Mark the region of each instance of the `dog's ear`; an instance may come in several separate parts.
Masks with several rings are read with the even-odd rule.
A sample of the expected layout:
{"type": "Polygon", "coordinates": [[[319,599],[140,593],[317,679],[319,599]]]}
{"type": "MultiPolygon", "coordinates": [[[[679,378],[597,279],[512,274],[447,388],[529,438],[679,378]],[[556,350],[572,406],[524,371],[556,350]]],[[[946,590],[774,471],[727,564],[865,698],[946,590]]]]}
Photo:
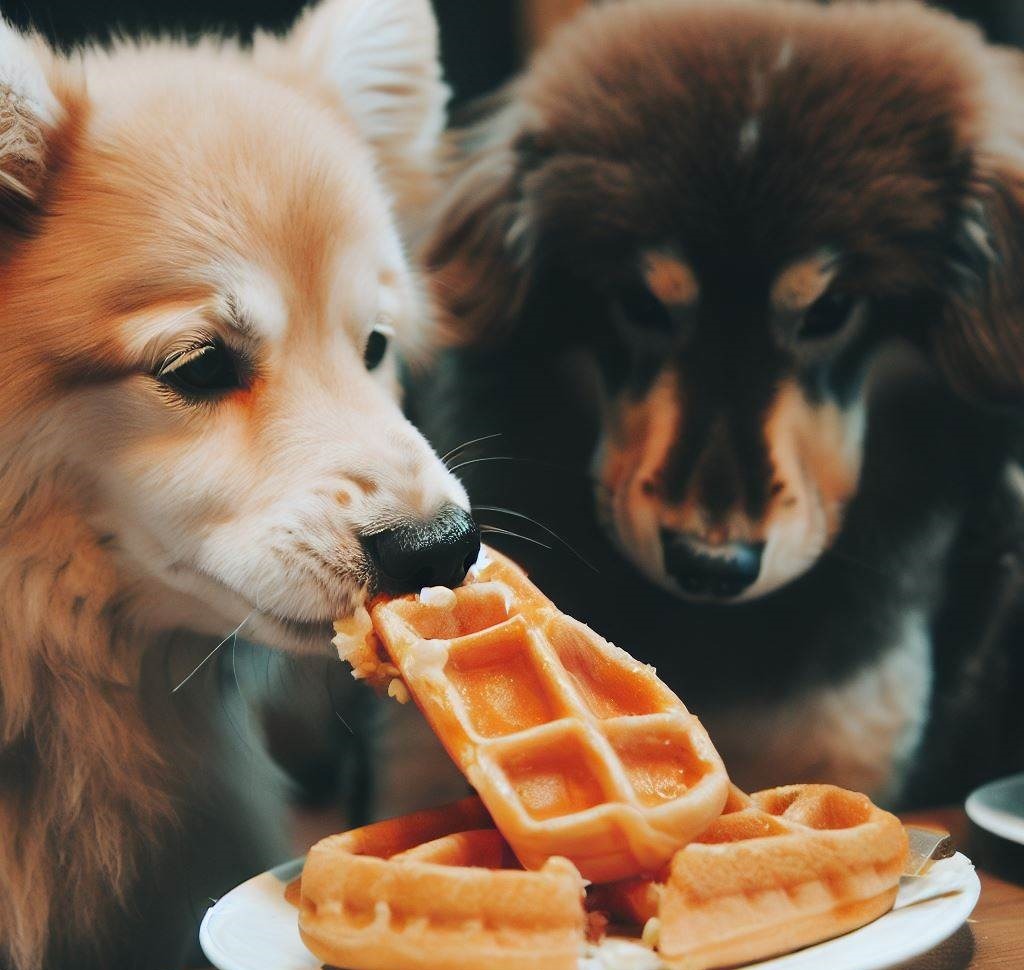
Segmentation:
{"type": "Polygon", "coordinates": [[[998,153],[981,152],[976,161],[973,193],[960,225],[953,260],[953,290],[940,325],[932,330],[932,347],[936,359],[953,388],[965,398],[981,405],[1024,412],[1024,143],[1014,147],[1007,138],[1001,138],[998,153]]]}
{"type": "Polygon", "coordinates": [[[338,98],[344,111],[375,150],[391,189],[406,203],[420,202],[436,170],[440,136],[445,124],[449,92],[441,77],[437,25],[429,0],[325,0],[302,15],[285,39],[285,51],[294,68],[313,75],[338,98]]]}
{"type": "Polygon", "coordinates": [[[443,197],[432,220],[433,231],[423,253],[439,303],[444,311],[443,336],[451,346],[499,342],[511,329],[529,290],[533,244],[529,206],[523,191],[525,141],[515,97],[499,110],[485,109],[484,121],[458,134],[443,197]]]}
{"type": "Polygon", "coordinates": [[[52,54],[40,40],[20,33],[0,18],[0,223],[7,227],[21,225],[37,200],[46,176],[47,140],[60,115],[60,107],[47,79],[46,70],[52,59],[52,54]]]}

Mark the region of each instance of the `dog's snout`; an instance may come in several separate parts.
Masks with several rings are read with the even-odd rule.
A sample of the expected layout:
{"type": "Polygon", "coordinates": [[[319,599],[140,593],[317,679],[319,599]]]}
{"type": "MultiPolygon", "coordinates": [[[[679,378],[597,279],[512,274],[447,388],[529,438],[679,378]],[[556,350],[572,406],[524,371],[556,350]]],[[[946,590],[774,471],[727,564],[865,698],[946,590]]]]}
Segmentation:
{"type": "Polygon", "coordinates": [[[764,544],[734,542],[721,546],[710,546],[693,537],[662,529],[661,539],[666,573],[685,594],[721,599],[729,599],[738,596],[755,583],[760,572],[764,544]]]}
{"type": "Polygon", "coordinates": [[[363,544],[376,570],[380,587],[388,592],[397,593],[412,591],[431,586],[458,586],[477,558],[480,547],[480,530],[470,514],[457,506],[448,504],[442,507],[431,520],[406,524],[364,537],[363,544]]]}

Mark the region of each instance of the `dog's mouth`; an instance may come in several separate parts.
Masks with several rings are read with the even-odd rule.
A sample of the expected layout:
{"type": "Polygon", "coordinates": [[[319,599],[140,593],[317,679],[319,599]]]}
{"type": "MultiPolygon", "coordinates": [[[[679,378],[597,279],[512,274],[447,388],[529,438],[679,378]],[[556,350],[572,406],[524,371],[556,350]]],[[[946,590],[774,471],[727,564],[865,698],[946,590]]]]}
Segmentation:
{"type": "Polygon", "coordinates": [[[327,651],[334,635],[333,618],[308,620],[285,616],[270,611],[253,609],[249,619],[244,625],[241,634],[264,645],[302,654],[321,654],[327,651]]]}
{"type": "Polygon", "coordinates": [[[174,572],[178,577],[191,576],[202,582],[202,593],[194,587],[189,591],[196,595],[201,595],[206,601],[220,604],[228,614],[245,615],[238,627],[238,635],[270,647],[280,648],[302,653],[322,652],[326,649],[334,635],[333,622],[350,615],[366,600],[367,592],[365,585],[344,590],[343,602],[328,615],[310,619],[292,616],[258,604],[253,595],[243,593],[209,572],[194,566],[179,565],[174,572]],[[230,607],[224,600],[229,597],[230,607]]]}

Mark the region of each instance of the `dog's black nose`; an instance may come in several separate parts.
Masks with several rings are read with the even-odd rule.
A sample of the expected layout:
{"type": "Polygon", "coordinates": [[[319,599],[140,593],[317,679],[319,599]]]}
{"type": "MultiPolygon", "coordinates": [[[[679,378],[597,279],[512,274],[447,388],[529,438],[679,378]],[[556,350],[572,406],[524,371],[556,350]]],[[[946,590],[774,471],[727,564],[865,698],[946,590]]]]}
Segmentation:
{"type": "Polygon", "coordinates": [[[451,504],[442,506],[432,520],[407,524],[363,537],[363,544],[378,574],[380,588],[393,593],[408,592],[431,586],[458,586],[477,558],[480,547],[480,530],[472,517],[461,508],[451,504]]]}
{"type": "Polygon", "coordinates": [[[720,547],[714,547],[677,532],[662,530],[661,538],[666,572],[685,593],[722,599],[734,598],[755,583],[759,575],[764,543],[730,543],[720,547]]]}

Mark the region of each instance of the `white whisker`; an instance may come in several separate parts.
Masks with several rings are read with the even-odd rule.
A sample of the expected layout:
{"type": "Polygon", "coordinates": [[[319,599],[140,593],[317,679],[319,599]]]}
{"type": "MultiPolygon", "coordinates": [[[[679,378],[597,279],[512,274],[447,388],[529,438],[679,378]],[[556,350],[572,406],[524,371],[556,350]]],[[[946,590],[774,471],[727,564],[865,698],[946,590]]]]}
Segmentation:
{"type": "Polygon", "coordinates": [[[495,433],[468,440],[453,448],[439,459],[444,465],[450,460],[473,445],[502,436],[501,433],[495,433]]]}
{"type": "Polygon", "coordinates": [[[200,662],[177,686],[172,689],[171,694],[175,693],[183,687],[214,655],[222,646],[238,634],[243,626],[251,617],[255,611],[254,609],[241,621],[239,625],[211,650],[200,662]]]}
{"type": "Polygon", "coordinates": [[[480,530],[482,534],[500,534],[526,541],[546,549],[551,550],[551,546],[538,540],[520,534],[512,531],[492,526],[481,525],[480,530]]]}
{"type": "Polygon", "coordinates": [[[522,462],[530,460],[511,456],[493,456],[489,457],[482,457],[467,460],[449,468],[449,471],[453,473],[460,469],[470,465],[486,462],[503,461],[518,461],[522,462]]]}
{"type": "Polygon", "coordinates": [[[523,513],[517,512],[507,508],[488,505],[475,505],[472,510],[488,511],[508,515],[531,522],[550,536],[562,544],[577,558],[595,573],[600,571],[592,564],[565,539],[543,523],[523,513]]]}

